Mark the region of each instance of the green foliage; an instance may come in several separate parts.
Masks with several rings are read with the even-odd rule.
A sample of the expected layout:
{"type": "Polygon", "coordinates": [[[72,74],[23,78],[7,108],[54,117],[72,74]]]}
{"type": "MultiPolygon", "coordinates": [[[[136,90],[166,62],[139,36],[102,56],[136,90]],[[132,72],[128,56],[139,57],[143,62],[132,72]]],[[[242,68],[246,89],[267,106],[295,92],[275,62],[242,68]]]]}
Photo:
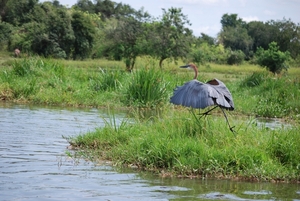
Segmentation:
{"type": "MultiPolygon", "coordinates": [[[[245,22],[235,14],[224,14],[221,19],[222,29],[217,39],[202,33],[200,37],[196,38],[188,27],[191,24],[180,8],[163,9],[162,17],[154,18],[142,9],[136,10],[127,4],[117,3],[109,0],[101,1],[79,0],[71,9],[61,5],[58,0],[40,2],[36,0],[22,0],[18,1],[6,0],[0,3],[1,10],[0,35],[0,47],[11,51],[17,48],[26,54],[37,54],[45,57],[69,59],[104,58],[111,58],[125,61],[127,71],[132,71],[138,56],[150,55],[158,59],[160,68],[167,58],[177,60],[181,58],[192,59],[197,63],[203,63],[207,61],[226,64],[227,60],[226,55],[210,54],[198,47],[206,43],[213,49],[217,44],[222,45],[227,49],[244,52],[246,60],[250,60],[259,47],[267,49],[269,43],[273,41],[277,42],[280,51],[284,52],[288,51],[295,61],[300,54],[299,25],[289,20],[271,20],[267,22],[245,22]]],[[[231,54],[229,63],[231,63],[235,56],[231,54]]]]}
{"type": "Polygon", "coordinates": [[[281,52],[278,47],[276,42],[272,42],[269,44],[269,48],[266,50],[265,50],[262,48],[258,48],[257,53],[256,51],[257,62],[259,65],[266,68],[271,72],[275,74],[275,73],[279,73],[283,70],[287,70],[288,68],[287,61],[289,60],[290,56],[289,52],[281,52]]]}
{"type": "Polygon", "coordinates": [[[166,102],[168,94],[166,90],[168,83],[164,79],[162,72],[153,68],[148,69],[143,68],[133,73],[131,82],[125,92],[125,101],[127,105],[133,105],[141,107],[154,107],[158,105],[166,102]]]}
{"type": "Polygon", "coordinates": [[[294,59],[299,55],[300,51],[299,46],[300,48],[300,44],[299,37],[300,39],[299,27],[299,23],[297,24],[288,19],[283,18],[283,20],[275,20],[277,21],[271,20],[265,23],[273,29],[267,31],[272,33],[271,35],[270,33],[271,41],[275,41],[278,45],[280,51],[284,52],[288,51],[293,59],[294,59]]]}
{"type": "Polygon", "coordinates": [[[95,149],[96,153],[101,153],[101,159],[109,159],[120,165],[134,165],[141,169],[149,170],[159,172],[163,169],[165,174],[183,176],[213,177],[215,176],[227,178],[234,177],[241,177],[244,179],[253,179],[265,181],[276,180],[282,181],[299,180],[299,155],[300,147],[298,142],[299,140],[299,126],[289,130],[282,129],[273,131],[259,128],[254,125],[240,125],[238,135],[233,135],[230,130],[223,129],[227,126],[223,118],[212,118],[200,119],[192,114],[184,111],[174,111],[168,117],[145,121],[133,124],[124,124],[118,129],[114,126],[108,124],[103,128],[99,128],[97,131],[69,139],[69,141],[73,146],[83,148],[91,148],[95,149]]]}
{"type": "Polygon", "coordinates": [[[244,26],[245,24],[245,23],[240,17],[239,19],[237,14],[224,14],[222,17],[220,23],[221,21],[222,27],[223,29],[227,27],[231,27],[235,28],[237,27],[244,26]]]}
{"type": "Polygon", "coordinates": [[[268,33],[272,33],[276,32],[273,27],[266,23],[258,21],[252,21],[247,24],[248,35],[253,39],[253,51],[256,52],[259,47],[266,49],[268,48],[268,44],[272,42],[272,35],[274,34],[265,34],[268,33]]]}
{"type": "Polygon", "coordinates": [[[34,8],[34,13],[36,20],[39,23],[33,25],[32,27],[29,27],[27,31],[30,32],[32,39],[32,48],[33,52],[37,53],[46,57],[63,58],[69,58],[71,54],[71,50],[73,46],[75,38],[71,23],[72,15],[63,7],[55,7],[50,4],[45,3],[34,8]]]}
{"type": "Polygon", "coordinates": [[[232,65],[236,64],[237,65],[243,64],[241,63],[243,62],[245,58],[245,54],[240,50],[235,50],[237,51],[230,51],[230,52],[227,59],[227,64],[232,65]]]}
{"type": "Polygon", "coordinates": [[[114,26],[110,27],[106,32],[106,39],[111,41],[109,49],[114,58],[118,59],[118,60],[123,58],[126,65],[126,70],[130,72],[133,70],[136,60],[137,56],[144,54],[143,50],[145,47],[143,41],[145,41],[145,30],[142,22],[148,21],[149,15],[142,10],[139,11],[136,11],[131,14],[132,15],[120,17],[114,26]]]}
{"type": "Polygon", "coordinates": [[[84,59],[89,57],[92,51],[93,45],[95,38],[95,28],[92,23],[92,21],[89,17],[89,16],[79,11],[74,11],[72,14],[72,26],[74,33],[75,38],[74,47],[73,59],[80,58],[80,59],[84,59]]]}
{"type": "Polygon", "coordinates": [[[192,48],[192,50],[188,57],[191,58],[192,61],[198,64],[204,64],[210,62],[221,64],[225,64],[226,63],[227,53],[228,50],[225,50],[223,45],[210,45],[205,42],[204,42],[192,48]]]}
{"type": "MultiPolygon", "coordinates": [[[[28,59],[27,58],[20,60],[15,60],[12,64],[12,70],[2,72],[0,78],[0,83],[6,86],[5,90],[9,92],[14,95],[9,98],[25,101],[30,101],[38,96],[44,90],[45,84],[48,87],[54,88],[62,82],[63,82],[65,72],[64,67],[57,63],[49,60],[44,60],[37,58],[32,58],[28,59]],[[52,80],[56,80],[55,82],[52,80]]],[[[53,94],[54,96],[58,96],[58,94],[53,94]]]]}
{"type": "Polygon", "coordinates": [[[255,72],[249,76],[246,77],[242,82],[242,86],[254,87],[260,85],[265,82],[265,80],[268,76],[268,74],[267,73],[255,72]]]}
{"type": "Polygon", "coordinates": [[[93,77],[89,78],[90,86],[90,88],[96,91],[110,91],[119,90],[122,86],[121,80],[122,81],[124,76],[124,72],[120,71],[106,71],[102,70],[100,74],[100,75],[93,77]]]}
{"type": "Polygon", "coordinates": [[[3,9],[4,13],[1,13],[2,20],[11,24],[15,26],[18,26],[22,24],[27,23],[31,21],[31,14],[34,7],[38,4],[38,0],[21,0],[17,1],[8,0],[5,5],[0,4],[5,7],[3,9]]]}
{"type": "Polygon", "coordinates": [[[288,131],[282,133],[276,132],[272,132],[271,137],[269,140],[267,147],[268,149],[270,154],[279,161],[282,165],[293,168],[298,169],[299,169],[300,165],[300,157],[299,153],[300,149],[300,145],[297,140],[300,140],[300,135],[293,131],[288,131]]]}
{"type": "Polygon", "coordinates": [[[253,43],[252,38],[248,35],[247,30],[247,29],[241,26],[237,26],[239,27],[225,27],[220,34],[220,39],[226,48],[230,48],[232,50],[239,50],[243,51],[246,56],[249,57],[251,48],[253,43]]]}
{"type": "Polygon", "coordinates": [[[267,72],[263,73],[255,73],[245,78],[242,82],[239,90],[246,91],[244,87],[251,87],[251,93],[246,95],[250,97],[255,97],[255,106],[253,109],[255,114],[259,116],[270,117],[282,117],[288,115],[296,115],[300,110],[300,104],[297,103],[300,96],[299,90],[300,84],[298,78],[290,79],[286,77],[279,78],[275,78],[271,76],[267,72]]]}
{"type": "Polygon", "coordinates": [[[190,23],[186,16],[182,13],[182,9],[178,8],[171,8],[167,10],[163,9],[163,14],[160,21],[156,22],[156,21],[152,22],[148,30],[148,34],[147,38],[150,43],[147,44],[150,46],[150,55],[155,56],[153,57],[159,58],[159,66],[162,67],[162,63],[165,59],[170,58],[176,59],[185,57],[189,52],[192,41],[192,31],[185,26],[190,25],[190,23]]]}
{"type": "Polygon", "coordinates": [[[11,24],[4,22],[3,23],[0,19],[0,50],[2,50],[7,46],[7,42],[10,37],[11,33],[12,33],[14,28],[11,24]]]}
{"type": "Polygon", "coordinates": [[[13,72],[18,76],[25,77],[23,76],[28,75],[33,71],[31,70],[32,62],[34,60],[30,59],[24,59],[23,62],[15,61],[12,66],[13,66],[13,72]]]}

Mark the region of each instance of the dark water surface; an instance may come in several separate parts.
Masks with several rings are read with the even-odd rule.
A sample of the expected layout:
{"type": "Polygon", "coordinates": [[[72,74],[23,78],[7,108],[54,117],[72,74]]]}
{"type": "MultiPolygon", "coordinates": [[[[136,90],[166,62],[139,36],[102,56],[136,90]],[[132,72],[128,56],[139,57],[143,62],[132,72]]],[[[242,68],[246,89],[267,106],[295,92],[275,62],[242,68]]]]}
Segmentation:
{"type": "MultiPolygon", "coordinates": [[[[0,200],[112,200],[229,200],[300,200],[300,186],[296,184],[253,183],[216,180],[161,178],[148,173],[138,173],[131,170],[120,170],[106,164],[98,165],[81,160],[77,165],[72,159],[67,157],[65,153],[68,142],[61,136],[74,136],[104,125],[104,120],[107,116],[104,110],[88,109],[83,110],[77,109],[52,108],[20,105],[10,105],[1,103],[0,108],[0,200]]],[[[121,113],[116,116],[120,122],[125,115],[121,113]]]]}

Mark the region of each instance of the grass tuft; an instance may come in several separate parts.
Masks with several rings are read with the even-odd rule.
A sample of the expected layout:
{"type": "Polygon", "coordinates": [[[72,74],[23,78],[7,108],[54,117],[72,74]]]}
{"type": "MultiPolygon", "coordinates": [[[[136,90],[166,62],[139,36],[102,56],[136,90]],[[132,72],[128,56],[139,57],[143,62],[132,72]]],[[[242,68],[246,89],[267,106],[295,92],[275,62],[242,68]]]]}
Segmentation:
{"type": "Polygon", "coordinates": [[[152,67],[148,69],[143,68],[133,73],[132,79],[129,84],[125,92],[125,98],[124,102],[128,105],[131,105],[141,107],[154,107],[163,103],[165,103],[168,97],[166,96],[168,95],[166,91],[168,83],[164,79],[163,72],[152,67]]]}

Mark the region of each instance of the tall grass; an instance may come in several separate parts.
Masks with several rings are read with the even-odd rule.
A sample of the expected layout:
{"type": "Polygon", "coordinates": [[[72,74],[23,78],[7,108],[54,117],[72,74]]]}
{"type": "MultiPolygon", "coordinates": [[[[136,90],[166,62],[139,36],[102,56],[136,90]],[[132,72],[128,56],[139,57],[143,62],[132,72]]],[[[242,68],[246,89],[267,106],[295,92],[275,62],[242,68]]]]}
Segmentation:
{"type": "MultiPolygon", "coordinates": [[[[239,130],[237,135],[233,135],[227,127],[225,120],[222,118],[213,118],[199,119],[190,112],[174,111],[171,115],[166,118],[141,122],[137,124],[125,124],[118,129],[112,126],[108,125],[93,132],[73,138],[69,138],[70,143],[74,146],[85,149],[91,148],[101,154],[102,159],[112,160],[116,164],[130,166],[135,166],[141,169],[150,170],[162,174],[167,174],[183,176],[237,178],[251,180],[262,180],[266,181],[277,180],[291,181],[300,180],[299,173],[300,162],[299,157],[300,148],[299,144],[300,136],[298,135],[300,128],[298,127],[288,130],[273,130],[261,129],[252,124],[238,126],[239,130]]],[[[235,120],[235,124],[240,124],[241,122],[235,120]]]]}
{"type": "MultiPolygon", "coordinates": [[[[113,91],[117,91],[121,86],[121,80],[123,76],[122,71],[104,71],[99,68],[94,69],[73,67],[66,67],[61,60],[43,59],[36,57],[32,58],[28,58],[16,60],[12,64],[12,68],[2,71],[0,75],[0,89],[3,89],[3,95],[2,99],[14,101],[21,101],[46,104],[58,104],[78,106],[78,105],[93,106],[100,106],[107,105],[113,99],[117,100],[116,95],[111,93],[113,91]]],[[[117,101],[113,102],[117,105],[117,101]]]]}
{"type": "Polygon", "coordinates": [[[147,68],[143,68],[139,70],[134,72],[130,82],[129,83],[128,87],[125,92],[125,100],[124,100],[127,105],[132,105],[140,107],[156,107],[157,105],[165,103],[168,97],[167,88],[168,82],[165,82],[163,72],[152,67],[148,69],[147,68]]]}
{"type": "Polygon", "coordinates": [[[125,72],[121,71],[115,71],[117,70],[109,71],[100,69],[100,73],[95,76],[93,76],[89,77],[89,84],[91,89],[97,91],[111,91],[118,90],[122,88],[122,82],[125,75],[125,72]]]}
{"type": "Polygon", "coordinates": [[[300,82],[299,78],[290,77],[286,76],[279,77],[275,77],[269,73],[255,73],[245,78],[241,83],[239,89],[245,91],[244,89],[248,90],[249,92],[248,96],[256,97],[256,101],[254,107],[254,113],[260,116],[271,117],[277,117],[292,116],[296,117],[300,110],[300,105],[299,101],[300,95],[300,82]]]}

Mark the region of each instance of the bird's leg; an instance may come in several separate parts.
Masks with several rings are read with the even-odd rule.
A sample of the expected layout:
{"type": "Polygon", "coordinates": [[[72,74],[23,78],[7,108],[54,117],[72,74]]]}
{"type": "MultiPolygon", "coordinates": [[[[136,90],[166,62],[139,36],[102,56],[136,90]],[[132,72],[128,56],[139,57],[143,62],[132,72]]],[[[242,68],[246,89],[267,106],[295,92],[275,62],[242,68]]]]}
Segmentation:
{"type": "Polygon", "coordinates": [[[225,118],[230,130],[231,130],[231,132],[235,134],[237,132],[232,129],[236,126],[233,126],[231,127],[228,120],[227,116],[223,108],[221,107],[220,107],[225,117],[225,118]]]}
{"type": "Polygon", "coordinates": [[[209,112],[210,112],[219,106],[215,106],[215,107],[203,113],[198,114],[202,116],[199,117],[202,118],[205,114],[205,116],[209,114],[209,112]]]}

